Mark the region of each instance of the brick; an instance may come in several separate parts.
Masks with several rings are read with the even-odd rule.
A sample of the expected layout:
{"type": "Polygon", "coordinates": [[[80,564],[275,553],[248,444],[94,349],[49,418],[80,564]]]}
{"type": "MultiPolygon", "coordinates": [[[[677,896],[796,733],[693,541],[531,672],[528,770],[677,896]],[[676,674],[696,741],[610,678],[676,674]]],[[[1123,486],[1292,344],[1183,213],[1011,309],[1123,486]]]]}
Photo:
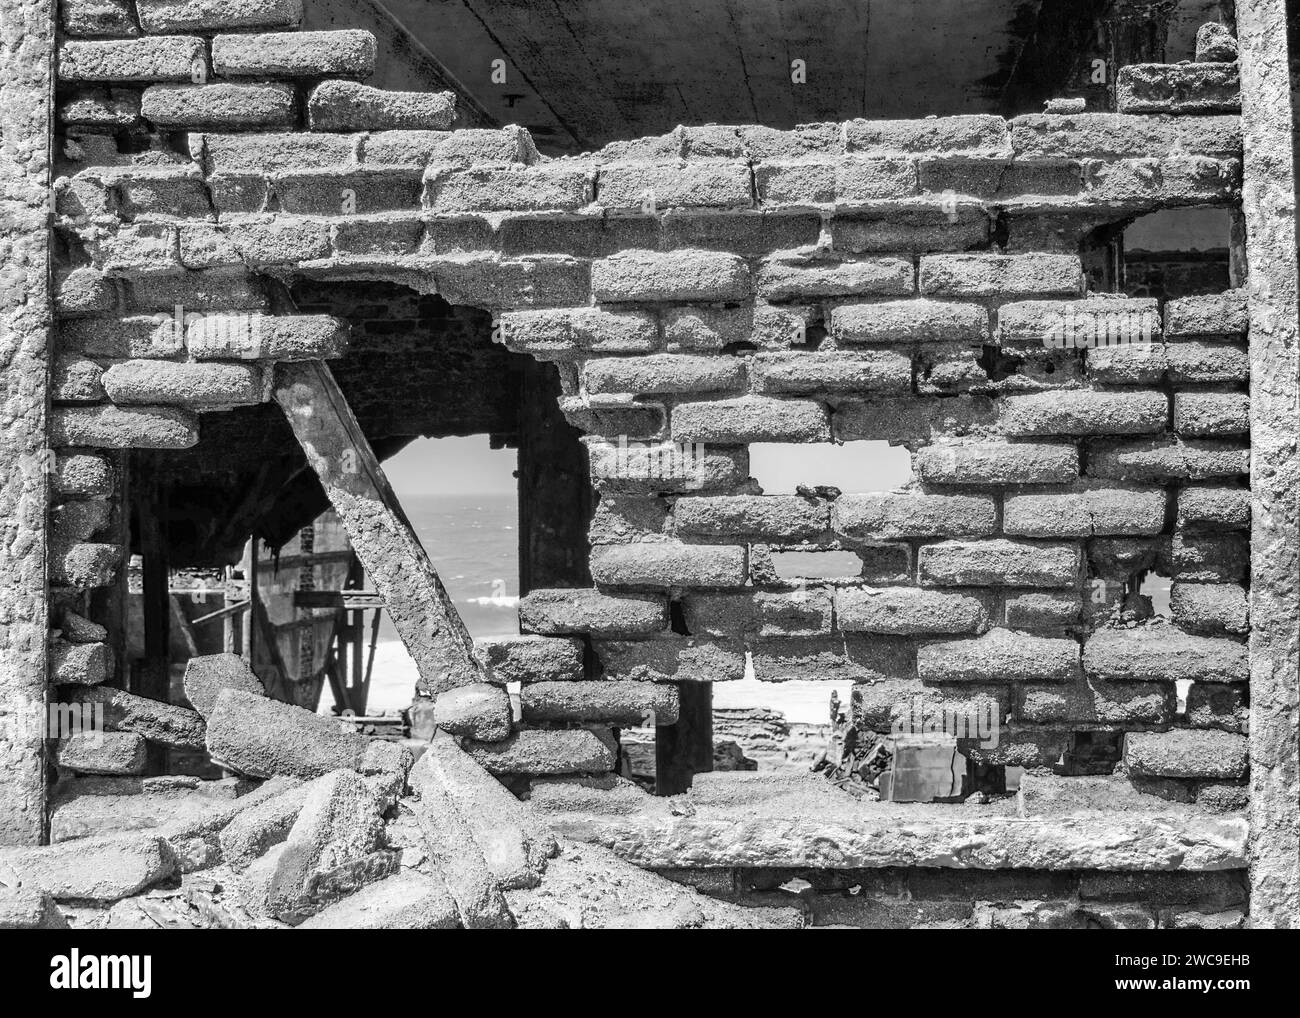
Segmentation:
{"type": "Polygon", "coordinates": [[[1195,64],[1134,64],[1120,68],[1117,80],[1117,111],[1124,114],[1159,113],[1232,113],[1240,111],[1240,84],[1237,66],[1232,63],[1199,63],[1195,64]]]}
{"type": "Polygon", "coordinates": [[[434,721],[438,729],[455,735],[492,742],[508,738],[512,728],[512,709],[510,697],[503,686],[489,683],[475,683],[451,688],[439,692],[434,703],[434,721]]]}
{"type": "Polygon", "coordinates": [[[609,545],[593,548],[590,558],[592,577],[598,585],[604,587],[660,588],[723,588],[744,586],[747,578],[746,548],[739,546],[708,546],[673,543],[639,543],[627,545],[609,545]]]}
{"type": "Polygon", "coordinates": [[[612,596],[595,590],[579,589],[536,589],[523,596],[519,603],[520,628],[525,632],[549,636],[573,634],[599,636],[624,636],[647,635],[665,630],[667,623],[667,601],[662,597],[643,595],[612,596]]]}
{"type": "Polygon", "coordinates": [[[1024,685],[1017,690],[1015,715],[1018,719],[1037,724],[1093,724],[1131,726],[1136,725],[1165,725],[1173,721],[1176,707],[1176,693],[1172,683],[1117,683],[1086,680],[1066,685],[1024,685]]]}
{"type": "Polygon", "coordinates": [[[114,280],[93,268],[82,266],[68,270],[62,270],[55,273],[55,306],[60,316],[71,316],[116,310],[118,305],[118,291],[114,280]]]}
{"type": "Polygon", "coordinates": [[[156,218],[212,218],[214,208],[203,180],[194,167],[164,167],[156,169],[150,168],[119,175],[114,189],[118,198],[120,214],[127,219],[156,218]]]}
{"type": "MultiPolygon", "coordinates": [[[[670,348],[698,351],[719,351],[731,344],[750,341],[755,331],[755,308],[735,309],[688,306],[668,309],[663,314],[664,338],[670,348]]],[[[790,316],[786,336],[796,337],[803,324],[803,319],[790,316]]]]}
{"type": "Polygon", "coordinates": [[[166,407],[141,407],[121,408],[106,405],[91,407],[71,407],[55,408],[50,419],[51,444],[116,449],[138,448],[155,449],[183,449],[193,447],[198,441],[198,419],[183,411],[166,407]]]}
{"type": "Polygon", "coordinates": [[[903,636],[954,633],[978,633],[988,628],[989,620],[987,605],[982,599],[965,594],[928,590],[912,587],[892,587],[888,588],[838,588],[835,593],[835,608],[838,627],[842,632],[861,632],[903,636]]]}
{"type": "Polygon", "coordinates": [[[858,353],[834,351],[758,354],[751,362],[754,390],[761,393],[782,393],[803,394],[824,393],[907,392],[911,389],[912,370],[911,357],[894,351],[872,351],[858,353]]]}
{"type": "Polygon", "coordinates": [[[846,150],[850,152],[895,153],[910,155],[926,152],[937,152],[989,157],[1009,154],[1009,136],[1006,121],[995,115],[964,115],[908,120],[850,120],[843,127],[846,150]]]}
{"type": "Polygon", "coordinates": [[[999,726],[1005,722],[1010,700],[1007,689],[993,686],[977,687],[959,685],[928,686],[916,680],[904,679],[854,685],[851,695],[851,712],[855,726],[880,733],[922,734],[926,726],[947,727],[954,721],[963,726],[960,732],[954,729],[943,734],[973,736],[982,727],[991,729],[994,718],[999,726]]]}
{"type": "Polygon", "coordinates": [[[1229,634],[1244,635],[1249,631],[1247,595],[1244,586],[1236,583],[1202,583],[1179,581],[1172,584],[1170,606],[1171,616],[1175,624],[1189,632],[1207,635],[1229,634]]]}
{"type": "Polygon", "coordinates": [[[641,404],[603,406],[586,403],[581,397],[561,397],[559,401],[560,408],[569,424],[589,435],[610,438],[616,435],[620,438],[653,440],[663,438],[666,421],[666,411],[664,407],[641,404]]]}
{"type": "Polygon", "coordinates": [[[1162,437],[1135,441],[1099,440],[1089,448],[1087,469],[1090,476],[1120,480],[1149,481],[1204,480],[1212,478],[1242,475],[1249,473],[1249,449],[1217,441],[1162,437]]]}
{"type": "Polygon", "coordinates": [[[749,270],[744,261],[734,255],[712,252],[684,250],[657,252],[632,250],[594,262],[592,269],[592,287],[594,299],[598,302],[654,301],[710,301],[745,300],[750,294],[749,270]]]}
{"type": "Polygon", "coordinates": [[[1069,483],[1078,479],[1079,465],[1077,449],[1072,445],[979,442],[974,443],[928,446],[920,450],[915,457],[917,471],[924,482],[936,484],[987,485],[1069,483]]]}
{"type": "Polygon", "coordinates": [[[602,492],[588,529],[588,539],[593,545],[608,544],[623,544],[652,537],[670,536],[670,516],[666,499],[640,493],[602,492]]]}
{"type": "Polygon", "coordinates": [[[910,261],[896,258],[865,258],[835,261],[809,256],[787,254],[768,259],[760,269],[757,280],[759,293],[768,300],[792,300],[839,296],[904,296],[913,293],[915,288],[915,271],[910,261]]]}
{"type": "Polygon", "coordinates": [[[117,775],[142,774],[145,766],[146,744],[142,737],[133,733],[101,732],[85,732],[59,740],[57,752],[59,769],[84,774],[117,775]]]}
{"type": "Polygon", "coordinates": [[[134,36],[139,34],[139,28],[132,17],[128,0],[63,0],[58,6],[60,24],[66,35],[84,37],[107,36],[134,36]]]}
{"type": "Polygon", "coordinates": [[[587,361],[583,368],[583,380],[588,393],[674,394],[734,391],[743,387],[745,382],[745,361],[728,356],[706,357],[671,354],[653,354],[634,358],[603,359],[587,361]]]}
{"type": "Polygon", "coordinates": [[[1033,114],[1017,117],[1010,121],[1012,147],[1017,158],[1087,158],[1110,159],[1135,158],[1158,159],[1187,153],[1229,157],[1241,155],[1242,143],[1240,119],[1234,116],[1175,117],[1130,115],[1110,113],[1083,113],[1072,115],[1033,114]]]}
{"type": "Polygon", "coordinates": [[[399,213],[364,217],[355,217],[329,224],[327,247],[332,247],[335,254],[343,257],[362,256],[401,256],[415,254],[420,246],[424,233],[424,225],[420,218],[399,213]]]}
{"type": "Polygon", "coordinates": [[[140,696],[107,686],[96,686],[76,691],[76,700],[83,703],[103,705],[104,720],[109,729],[122,732],[131,732],[156,744],[202,750],[205,745],[205,725],[203,717],[193,710],[140,696]]]}
{"type": "Polygon", "coordinates": [[[873,635],[846,634],[827,637],[798,637],[765,640],[751,644],[754,673],[757,680],[768,682],[801,681],[873,682],[915,678],[915,652],[911,640],[873,635]]]}
{"type": "Polygon", "coordinates": [[[491,310],[548,307],[564,307],[586,303],[590,297],[590,268],[586,261],[560,256],[531,256],[515,259],[499,259],[492,255],[453,256],[439,259],[431,265],[439,295],[452,304],[470,304],[491,310]]]}
{"type": "Polygon", "coordinates": [[[1178,433],[1198,437],[1207,437],[1244,434],[1249,431],[1249,396],[1244,393],[1202,393],[1180,392],[1174,394],[1174,428],[1178,433]]]}
{"type": "Polygon", "coordinates": [[[1231,732],[1244,732],[1248,723],[1249,711],[1244,687],[1238,686],[1203,683],[1193,683],[1188,691],[1185,717],[1188,725],[1197,728],[1214,728],[1231,732]]]}
{"type": "Polygon", "coordinates": [[[53,365],[50,377],[50,398],[57,403],[95,403],[106,399],[102,383],[104,368],[97,362],[73,355],[57,357],[53,365]]]}
{"type": "Polygon", "coordinates": [[[1084,189],[1084,168],[1076,161],[1070,160],[1012,163],[1007,158],[973,159],[962,157],[942,157],[922,159],[918,168],[921,191],[933,194],[946,193],[970,197],[980,201],[1004,205],[1015,204],[1038,205],[1044,198],[1061,198],[1079,195],[1084,189]]]}
{"type": "Polygon", "coordinates": [[[671,422],[673,438],[677,441],[728,444],[743,444],[753,442],[823,442],[831,440],[827,411],[822,404],[808,400],[784,400],[759,396],[748,396],[735,399],[680,404],[673,409],[671,422]]]}
{"type": "Polygon", "coordinates": [[[51,641],[51,664],[50,678],[53,683],[60,685],[94,686],[112,679],[114,671],[114,661],[111,650],[106,643],[98,642],[73,644],[62,641],[51,641]]]}
{"type": "Polygon", "coordinates": [[[1219,204],[1238,200],[1241,183],[1241,163],[1235,159],[1216,159],[1200,156],[1184,156],[1159,160],[1139,159],[1116,161],[1091,161],[1086,168],[1088,205],[1109,207],[1112,211],[1126,208],[1145,211],[1163,205],[1219,204]]]}
{"type": "Polygon", "coordinates": [[[1240,779],[1246,776],[1248,758],[1247,739],[1241,735],[1211,730],[1176,730],[1162,733],[1151,732],[1131,733],[1125,737],[1124,762],[1130,774],[1145,777],[1240,779]]]}
{"type": "Polygon", "coordinates": [[[705,155],[707,145],[722,146],[717,155],[741,154],[757,160],[801,157],[824,153],[837,154],[843,152],[843,130],[839,123],[800,124],[789,130],[782,130],[759,125],[743,125],[735,128],[711,126],[686,128],[686,156],[705,155]],[[736,148],[730,132],[737,132],[741,147],[736,148]]]}
{"type": "Polygon", "coordinates": [[[745,162],[715,161],[660,163],[635,162],[600,166],[596,182],[596,202],[607,210],[617,212],[680,209],[750,209],[754,203],[749,168],[745,162]]]}
{"type": "Polygon", "coordinates": [[[852,254],[877,252],[921,254],[935,252],[956,252],[987,246],[990,234],[990,219],[978,204],[958,202],[951,215],[932,201],[914,200],[906,203],[893,203],[886,209],[860,209],[847,216],[836,216],[830,223],[833,250],[852,254]]]}
{"type": "Polygon", "coordinates": [[[135,6],[142,26],[146,32],[157,33],[235,28],[296,26],[301,23],[303,15],[303,0],[136,0],[135,6]]]}
{"type": "Polygon", "coordinates": [[[1201,530],[1228,530],[1249,529],[1251,514],[1250,492],[1246,489],[1222,486],[1205,486],[1180,489],[1177,498],[1177,525],[1180,529],[1201,530]]]}
{"type": "MultiPolygon", "coordinates": [[[[223,263],[229,260],[255,267],[295,263],[325,256],[330,248],[330,235],[326,224],[284,216],[255,220],[229,220],[219,230],[200,224],[187,224],[180,231],[181,260],[194,269],[210,262],[223,263]]],[[[344,224],[335,224],[335,230],[342,229],[344,224]]]]}
{"type": "Polygon", "coordinates": [[[1066,492],[1008,494],[1004,501],[1003,528],[1006,534],[1027,537],[1084,538],[1097,536],[1158,535],[1165,529],[1166,493],[1160,488],[1123,488],[1083,481],[1075,490],[1066,492]]]}
{"type": "Polygon", "coordinates": [[[705,638],[667,636],[647,641],[596,641],[593,647],[604,668],[606,680],[642,682],[695,682],[734,681],[743,678],[745,673],[745,654],[742,645],[705,638]]]}
{"type": "Polygon", "coordinates": [[[111,585],[122,557],[122,548],[118,545],[82,542],[50,549],[50,578],[51,582],[82,590],[111,585]]]}
{"type": "Polygon", "coordinates": [[[1163,392],[1103,392],[1088,390],[1075,390],[1007,396],[1002,403],[1002,427],[1006,434],[1017,437],[1069,435],[1140,434],[1163,431],[1168,417],[1168,399],[1163,392]]]}
{"type": "Polygon", "coordinates": [[[987,342],[989,337],[988,312],[980,305],[924,300],[841,305],[831,311],[830,331],[838,343],[930,343],[953,342],[976,343],[987,342]]]}
{"type": "Polygon", "coordinates": [[[920,268],[920,290],[923,295],[955,297],[1072,296],[1081,295],[1084,283],[1078,256],[1058,254],[989,255],[985,254],[936,254],[922,257],[920,268]]]}
{"type": "Polygon", "coordinates": [[[54,493],[63,498],[99,498],[112,494],[115,487],[114,469],[103,456],[84,453],[65,454],[56,455],[55,466],[51,479],[54,493]]]}
{"type": "Polygon", "coordinates": [[[479,163],[532,163],[538,160],[526,132],[521,128],[512,125],[497,130],[471,129],[453,131],[399,130],[376,132],[364,138],[362,147],[364,163],[422,167],[435,159],[442,165],[467,167],[479,163]]]}
{"type": "Polygon", "coordinates": [[[650,243],[636,246],[661,247],[666,250],[684,248],[727,251],[745,258],[763,258],[775,252],[814,245],[822,233],[819,216],[781,211],[755,211],[677,210],[656,220],[641,216],[627,222],[658,223],[658,231],[649,233],[650,243]]]}
{"type": "Polygon", "coordinates": [[[845,400],[838,403],[833,416],[835,441],[882,440],[896,443],[904,441],[929,441],[939,436],[963,436],[988,429],[996,420],[993,401],[984,398],[879,398],[868,401],[845,400]]]}
{"type": "Polygon", "coordinates": [[[189,323],[186,332],[186,347],[191,356],[201,360],[224,359],[291,361],[325,359],[341,356],[347,345],[347,323],[327,315],[284,316],[249,314],[245,315],[208,315],[189,323]]]}
{"type": "Polygon", "coordinates": [[[1080,594],[1054,591],[1026,591],[1005,594],[1005,626],[1016,629],[1063,629],[1079,624],[1082,608],[1082,598],[1080,594]]]}
{"type": "Polygon", "coordinates": [[[116,232],[86,243],[96,266],[107,272],[120,273],[165,271],[179,267],[176,245],[176,228],[170,224],[154,223],[141,223],[122,226],[116,232]]]}
{"type": "Polygon", "coordinates": [[[1079,645],[1073,639],[1041,637],[1004,629],[994,629],[981,636],[965,639],[935,641],[922,645],[917,652],[918,677],[924,682],[1073,682],[1082,678],[1079,659],[1079,645]]]}
{"type": "Polygon", "coordinates": [[[1229,291],[1221,294],[1189,296],[1168,301],[1165,306],[1165,330],[1169,336],[1245,336],[1249,325],[1249,311],[1247,297],[1243,291],[1229,291]]]}
{"type": "Polygon", "coordinates": [[[261,283],[241,266],[237,268],[220,268],[171,274],[142,276],[126,283],[127,301],[133,309],[170,312],[173,323],[177,321],[176,307],[183,307],[187,320],[200,313],[215,310],[233,312],[237,309],[258,310],[266,308],[269,303],[261,283]]]}
{"type": "Polygon", "coordinates": [[[616,725],[671,725],[676,723],[679,713],[679,694],[674,686],[642,682],[603,680],[591,682],[535,683],[525,686],[521,693],[522,718],[526,722],[579,722],[596,721],[616,725]]]}
{"type": "Polygon", "coordinates": [[[1231,343],[1185,340],[1168,344],[1165,350],[1169,365],[1169,379],[1176,384],[1245,383],[1249,377],[1250,369],[1248,353],[1244,345],[1231,343]]]}
{"type": "Polygon", "coordinates": [[[190,81],[195,68],[206,74],[206,54],[203,39],[189,36],[159,36],[137,39],[90,41],[64,41],[57,49],[57,72],[60,81],[81,82],[190,81]]]}
{"type": "Polygon", "coordinates": [[[929,586],[1069,587],[1078,583],[1081,565],[1079,549],[1071,544],[996,539],[970,542],[951,541],[922,547],[918,558],[920,581],[929,586]]]}
{"type": "Polygon", "coordinates": [[[468,742],[465,747],[467,753],[482,767],[494,775],[522,774],[603,773],[611,771],[615,763],[615,744],[607,732],[588,729],[538,731],[528,730],[517,732],[508,739],[497,743],[468,742]]]}
{"type": "Polygon", "coordinates": [[[1249,671],[1245,646],[1232,640],[1190,635],[1168,625],[1153,625],[1142,628],[1126,630],[1111,629],[1096,631],[1084,645],[1083,661],[1085,670],[1090,677],[1123,681],[1164,681],[1247,682],[1249,671]]]}
{"type": "Polygon", "coordinates": [[[583,642],[575,637],[554,637],[523,636],[481,640],[475,643],[491,673],[492,681],[501,684],[513,682],[560,681],[575,681],[583,678],[583,642]]]}
{"type": "Polygon", "coordinates": [[[661,441],[635,442],[620,436],[617,442],[594,440],[585,442],[589,455],[592,480],[600,492],[678,492],[726,490],[742,483],[748,478],[748,458],[742,447],[733,448],[661,441]]]}
{"type": "Polygon", "coordinates": [[[905,493],[901,494],[864,494],[842,495],[832,503],[831,525],[837,537],[853,541],[881,541],[937,537],[966,537],[989,536],[995,532],[997,524],[996,506],[991,495],[905,493]]]}
{"type": "Polygon", "coordinates": [[[679,535],[697,537],[731,537],[738,540],[770,541],[775,543],[813,539],[821,536],[827,530],[829,513],[825,503],[796,496],[735,495],[720,497],[691,497],[679,499],[674,508],[676,531],[679,535]]]}
{"type": "Polygon", "coordinates": [[[1117,346],[1090,348],[1086,350],[1085,359],[1088,376],[1093,383],[1112,385],[1148,385],[1160,383],[1164,378],[1168,368],[1167,348],[1161,343],[1130,343],[1117,346]]]}
{"type": "Polygon", "coordinates": [[[1180,531],[1175,533],[1170,542],[1170,570],[1174,578],[1189,582],[1233,582],[1246,579],[1250,557],[1249,542],[1246,535],[1235,533],[1185,533],[1180,531]]]}
{"type": "Polygon", "coordinates": [[[144,117],[157,126],[214,129],[293,127],[296,117],[296,94],[291,86],[275,82],[255,83],[216,82],[207,84],[162,84],[150,86],[143,91],[141,110],[144,117]]]}
{"type": "Polygon", "coordinates": [[[514,211],[547,212],[575,212],[591,202],[591,184],[590,171],[562,165],[543,164],[535,166],[488,167],[430,173],[427,177],[427,205],[434,213],[442,215],[514,211]]]}
{"type": "Polygon", "coordinates": [[[180,406],[192,409],[213,409],[255,404],[263,401],[265,393],[261,371],[257,368],[235,364],[215,364],[177,363],[136,360],[113,364],[103,375],[103,386],[110,399],[117,404],[154,404],[180,406]]]}
{"type": "Polygon", "coordinates": [[[346,80],[328,80],[314,87],[309,95],[307,107],[310,129],[314,131],[406,130],[450,130],[456,115],[456,98],[454,92],[403,92],[389,91],[346,80]]]}
{"type": "Polygon", "coordinates": [[[328,170],[317,173],[280,174],[273,184],[273,192],[284,212],[291,214],[330,216],[355,212],[364,214],[386,211],[416,211],[420,206],[421,182],[417,172],[396,168],[361,168],[339,171],[328,170]],[[344,206],[345,196],[349,204],[344,206]]]}
{"type": "Polygon", "coordinates": [[[811,636],[831,633],[833,607],[830,590],[815,587],[802,587],[792,591],[757,591],[739,594],[691,594],[683,600],[687,630],[694,635],[721,637],[752,637],[811,636]]]}
{"type": "Polygon", "coordinates": [[[1157,341],[1162,333],[1158,302],[1154,299],[1105,296],[1072,301],[1029,301],[1007,303],[998,308],[998,334],[1002,343],[1015,342],[1037,343],[1059,349],[1096,348],[1157,341]]]}
{"type": "Polygon", "coordinates": [[[59,106],[58,119],[66,126],[82,126],[117,130],[132,127],[139,121],[141,109],[141,93],[137,90],[121,88],[106,89],[80,89],[59,106]]]}
{"type": "Polygon", "coordinates": [[[275,133],[251,135],[210,133],[203,136],[204,172],[210,176],[219,173],[251,173],[269,175],[289,171],[320,170],[340,167],[352,164],[357,143],[355,138],[346,136],[275,133]]]}
{"type": "Polygon", "coordinates": [[[314,77],[332,74],[366,76],[374,73],[377,49],[374,36],[365,30],[337,30],[254,34],[218,35],[212,41],[213,70],[220,76],[291,76],[314,77]]]}
{"type": "Polygon", "coordinates": [[[500,316],[499,323],[504,344],[511,350],[552,359],[562,355],[578,355],[584,353],[648,353],[658,348],[658,333],[654,318],[646,313],[635,311],[616,311],[593,307],[535,311],[511,311],[500,316]]]}

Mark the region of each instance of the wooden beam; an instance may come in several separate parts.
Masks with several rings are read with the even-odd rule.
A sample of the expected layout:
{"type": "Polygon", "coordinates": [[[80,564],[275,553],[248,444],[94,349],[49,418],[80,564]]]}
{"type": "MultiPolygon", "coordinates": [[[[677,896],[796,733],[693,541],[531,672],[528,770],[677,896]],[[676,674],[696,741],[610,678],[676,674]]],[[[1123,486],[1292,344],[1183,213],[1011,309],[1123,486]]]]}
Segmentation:
{"type": "Polygon", "coordinates": [[[378,592],[369,590],[349,590],[335,591],[313,590],[300,590],[294,592],[294,608],[350,610],[355,609],[367,610],[384,608],[383,596],[378,592]]]}
{"type": "Polygon", "coordinates": [[[419,670],[418,691],[431,695],[456,686],[483,681],[483,668],[474,653],[472,640],[432,564],[403,511],[367,439],[324,361],[279,364],[275,395],[348,534],[353,547],[392,616],[396,628],[419,670]]]}
{"type": "MultiPolygon", "coordinates": [[[[164,495],[157,481],[157,473],[150,454],[142,451],[136,454],[132,492],[135,504],[139,546],[142,559],[142,601],[144,656],[131,684],[131,692],[151,700],[168,702],[170,681],[170,622],[171,618],[170,571],[162,521],[165,514],[164,495]]],[[[148,747],[146,770],[151,775],[166,773],[166,748],[151,742],[148,747]]]]}

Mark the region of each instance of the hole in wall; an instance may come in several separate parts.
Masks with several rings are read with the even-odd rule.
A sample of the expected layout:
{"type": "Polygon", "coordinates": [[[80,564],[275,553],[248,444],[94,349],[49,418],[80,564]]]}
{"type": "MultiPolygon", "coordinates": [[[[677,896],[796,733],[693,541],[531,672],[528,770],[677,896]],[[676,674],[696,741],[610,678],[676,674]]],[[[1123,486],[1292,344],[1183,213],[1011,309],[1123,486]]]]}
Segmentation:
{"type": "Polygon", "coordinates": [[[1122,245],[1123,292],[1130,296],[1166,299],[1199,294],[1218,293],[1231,288],[1231,254],[1232,212],[1218,208],[1181,208],[1161,210],[1136,219],[1124,230],[1122,245]]]}
{"type": "Polygon", "coordinates": [[[886,441],[856,441],[843,444],[757,443],[749,446],[751,476],[759,483],[765,494],[798,494],[800,489],[833,488],[844,494],[892,491],[909,483],[912,478],[911,454],[902,446],[892,446],[886,441]]]}
{"type": "Polygon", "coordinates": [[[771,562],[777,575],[781,580],[796,581],[810,579],[856,579],[862,574],[862,560],[855,552],[836,550],[789,550],[771,552],[771,562]]]}

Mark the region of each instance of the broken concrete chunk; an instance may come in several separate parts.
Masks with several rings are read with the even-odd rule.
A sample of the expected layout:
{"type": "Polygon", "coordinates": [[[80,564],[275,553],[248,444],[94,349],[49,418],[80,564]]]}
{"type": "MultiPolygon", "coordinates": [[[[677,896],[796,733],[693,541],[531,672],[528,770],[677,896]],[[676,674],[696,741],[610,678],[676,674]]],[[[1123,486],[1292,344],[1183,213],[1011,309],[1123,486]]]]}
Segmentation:
{"type": "Polygon", "coordinates": [[[611,771],[616,757],[614,743],[608,732],[588,729],[569,730],[526,730],[517,732],[508,739],[497,743],[470,742],[466,748],[472,758],[492,774],[551,774],[611,771]]]}
{"type": "Polygon", "coordinates": [[[480,641],[477,646],[491,670],[493,681],[498,683],[573,680],[582,678],[583,642],[577,638],[524,636],[493,639],[480,641]]]}
{"type": "Polygon", "coordinates": [[[159,836],[130,834],[120,836],[84,839],[59,845],[17,849],[0,849],[0,870],[15,875],[23,887],[42,888],[58,900],[114,901],[133,895],[167,877],[174,871],[175,861],[167,843],[159,836]]]}
{"type": "Polygon", "coordinates": [[[119,775],[139,774],[144,771],[146,750],[145,739],[134,733],[90,731],[75,734],[60,740],[57,753],[58,764],[61,769],[86,774],[119,775]]]}
{"type": "Polygon", "coordinates": [[[84,644],[103,643],[108,639],[108,632],[105,627],[93,622],[70,610],[65,610],[62,615],[60,628],[63,638],[73,644],[84,644]]]}
{"type": "Polygon", "coordinates": [[[52,897],[45,891],[35,888],[0,886],[0,930],[67,929],[69,924],[55,905],[52,897]]]}
{"type": "Polygon", "coordinates": [[[326,908],[301,924],[299,929],[451,929],[460,926],[456,904],[448,893],[440,876],[430,877],[411,871],[403,871],[363,888],[356,893],[326,908]]]}
{"type": "Polygon", "coordinates": [[[132,694],[112,687],[97,686],[76,692],[76,698],[79,702],[104,705],[104,721],[110,729],[123,732],[133,732],[153,742],[174,746],[195,749],[204,749],[206,728],[203,718],[197,712],[132,694]]]}
{"type": "Polygon", "coordinates": [[[503,687],[486,683],[478,683],[445,690],[436,695],[434,715],[436,726],[449,733],[471,737],[485,741],[500,741],[509,735],[513,718],[509,695],[503,687]]]}
{"type": "Polygon", "coordinates": [[[194,709],[206,719],[212,713],[218,694],[225,688],[235,689],[264,696],[264,687],[247,663],[238,654],[222,653],[189,658],[184,672],[183,685],[186,697],[194,709]]]}
{"type": "Polygon", "coordinates": [[[285,841],[299,816],[309,793],[313,786],[309,784],[296,784],[247,808],[233,817],[220,833],[219,838],[223,863],[237,869],[248,866],[272,847],[285,841]]]}
{"type": "Polygon", "coordinates": [[[107,643],[68,643],[60,640],[54,642],[51,649],[51,681],[57,685],[69,684],[87,686],[94,686],[109,680],[113,673],[113,662],[107,643]]]}

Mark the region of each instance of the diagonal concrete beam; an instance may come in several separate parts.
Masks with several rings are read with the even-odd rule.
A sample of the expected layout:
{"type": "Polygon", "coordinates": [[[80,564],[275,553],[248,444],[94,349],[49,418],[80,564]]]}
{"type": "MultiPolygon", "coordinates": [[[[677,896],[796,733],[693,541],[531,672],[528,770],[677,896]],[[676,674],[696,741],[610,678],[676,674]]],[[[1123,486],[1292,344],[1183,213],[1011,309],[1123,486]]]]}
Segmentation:
{"type": "Polygon", "coordinates": [[[474,654],[472,640],[429,558],[406,517],[370,445],[327,366],[321,360],[278,365],[275,396],[347,532],[354,549],[381,595],[401,638],[419,669],[418,691],[431,696],[452,687],[485,681],[485,669],[474,654]]]}

